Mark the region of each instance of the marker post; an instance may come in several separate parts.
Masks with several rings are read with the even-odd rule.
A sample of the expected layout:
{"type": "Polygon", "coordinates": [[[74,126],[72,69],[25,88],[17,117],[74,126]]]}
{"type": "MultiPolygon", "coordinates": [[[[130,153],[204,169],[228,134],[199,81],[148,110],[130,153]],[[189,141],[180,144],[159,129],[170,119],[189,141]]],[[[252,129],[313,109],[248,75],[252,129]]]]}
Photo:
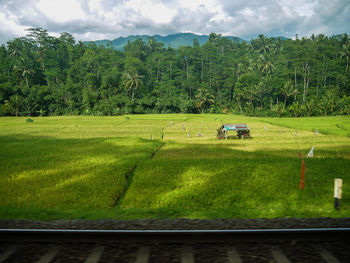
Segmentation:
{"type": "Polygon", "coordinates": [[[303,157],[301,153],[298,153],[300,158],[301,158],[302,161],[301,166],[301,172],[300,181],[299,188],[303,190],[305,187],[305,170],[306,168],[305,163],[303,157]]]}
{"type": "Polygon", "coordinates": [[[334,180],[334,208],[339,211],[340,207],[340,203],[342,195],[342,179],[340,179],[338,178],[334,180]]]}

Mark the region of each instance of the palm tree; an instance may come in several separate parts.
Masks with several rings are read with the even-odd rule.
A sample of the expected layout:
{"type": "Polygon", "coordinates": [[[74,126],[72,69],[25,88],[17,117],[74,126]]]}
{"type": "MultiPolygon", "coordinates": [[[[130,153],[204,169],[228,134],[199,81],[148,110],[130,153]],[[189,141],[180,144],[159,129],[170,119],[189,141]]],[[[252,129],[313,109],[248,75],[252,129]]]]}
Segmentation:
{"type": "Polygon", "coordinates": [[[154,38],[149,36],[147,46],[151,54],[152,53],[157,52],[161,50],[162,49],[164,44],[160,42],[156,42],[158,41],[154,38]]]}
{"type": "Polygon", "coordinates": [[[5,101],[5,104],[7,108],[10,113],[15,115],[17,118],[21,107],[23,103],[23,97],[20,97],[22,96],[16,94],[16,95],[11,96],[9,100],[5,101]]]}
{"type": "Polygon", "coordinates": [[[281,117],[281,116],[285,111],[285,107],[286,106],[282,105],[282,103],[276,103],[276,104],[272,106],[272,111],[276,112],[277,117],[281,117]]]}
{"type": "Polygon", "coordinates": [[[346,73],[348,70],[350,59],[350,42],[347,42],[343,44],[342,47],[341,57],[345,58],[346,60],[346,73]]]}
{"type": "Polygon", "coordinates": [[[134,99],[134,95],[135,91],[143,86],[143,83],[141,79],[144,76],[137,75],[139,74],[135,71],[137,70],[131,70],[131,71],[124,74],[125,81],[124,84],[128,92],[131,92],[131,98],[132,102],[134,99]]]}
{"type": "Polygon", "coordinates": [[[8,45],[8,50],[11,57],[17,57],[21,56],[21,48],[22,44],[21,39],[18,38],[14,40],[9,42],[8,45]]]}
{"type": "Polygon", "coordinates": [[[329,108],[331,113],[333,114],[336,103],[338,98],[337,89],[329,89],[331,90],[327,90],[324,98],[328,107],[329,108]]]}
{"type": "Polygon", "coordinates": [[[25,79],[27,88],[29,88],[28,80],[28,76],[35,72],[31,69],[28,64],[27,60],[22,57],[21,57],[18,64],[14,66],[14,69],[20,72],[23,78],[24,77],[25,79]]]}
{"type": "Polygon", "coordinates": [[[310,99],[306,101],[305,104],[305,105],[307,112],[308,117],[310,117],[316,110],[316,104],[314,100],[312,99],[310,99]]]}
{"type": "Polygon", "coordinates": [[[196,105],[200,110],[202,114],[205,108],[207,112],[208,107],[215,102],[215,97],[209,93],[210,92],[203,87],[199,90],[199,91],[197,95],[196,94],[197,101],[196,105]]]}
{"type": "Polygon", "coordinates": [[[279,56],[279,55],[283,49],[283,47],[282,42],[280,38],[279,37],[273,45],[272,44],[273,53],[278,56],[279,56]]]}
{"type": "Polygon", "coordinates": [[[293,102],[289,107],[289,110],[292,114],[294,117],[298,117],[302,115],[302,105],[297,101],[293,102]]]}
{"type": "Polygon", "coordinates": [[[260,69],[262,73],[265,72],[267,77],[267,74],[271,74],[273,71],[275,66],[273,64],[270,60],[269,56],[265,54],[265,55],[260,56],[260,69]]]}
{"type": "Polygon", "coordinates": [[[259,51],[257,52],[264,54],[265,54],[269,53],[270,49],[270,47],[268,41],[263,34],[260,34],[259,36],[258,43],[259,47],[259,51]]]}
{"type": "Polygon", "coordinates": [[[284,86],[280,89],[281,93],[285,96],[284,102],[284,106],[283,109],[285,109],[286,103],[288,98],[296,94],[297,93],[297,89],[295,89],[294,85],[293,85],[291,80],[287,79],[289,80],[285,81],[284,86]]]}
{"type": "Polygon", "coordinates": [[[258,89],[257,85],[249,85],[246,89],[245,88],[241,94],[244,98],[248,100],[253,106],[254,104],[253,102],[256,98],[258,93],[258,89]]]}

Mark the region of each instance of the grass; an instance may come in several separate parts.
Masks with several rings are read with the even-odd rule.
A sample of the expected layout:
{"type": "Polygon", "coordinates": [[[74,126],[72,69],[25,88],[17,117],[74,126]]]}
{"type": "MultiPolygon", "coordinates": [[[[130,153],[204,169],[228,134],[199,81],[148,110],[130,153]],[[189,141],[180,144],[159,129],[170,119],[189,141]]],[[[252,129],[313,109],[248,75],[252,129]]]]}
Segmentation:
{"type": "Polygon", "coordinates": [[[127,182],[126,175],[135,167],[137,163],[149,157],[160,143],[156,141],[148,141],[138,138],[103,138],[81,139],[66,139],[30,137],[22,136],[0,136],[0,143],[2,147],[0,158],[1,162],[1,170],[0,185],[4,186],[0,192],[0,202],[1,206],[25,207],[56,208],[66,209],[77,208],[108,208],[113,206],[123,192],[127,182]]]}
{"type": "Polygon", "coordinates": [[[294,129],[300,129],[310,131],[318,131],[323,134],[328,135],[345,136],[350,137],[350,116],[337,116],[335,117],[319,117],[297,118],[274,118],[264,119],[265,122],[275,125],[279,125],[284,127],[288,127],[294,129]]]}
{"type": "Polygon", "coordinates": [[[349,171],[350,167],[350,142],[347,132],[350,127],[350,118],[343,117],[283,119],[265,118],[251,118],[227,115],[172,115],[135,115],[116,117],[65,117],[33,118],[34,123],[26,123],[24,118],[0,118],[0,218],[64,219],[77,218],[89,219],[112,218],[124,219],[147,218],[237,218],[310,217],[350,217],[349,171]],[[216,140],[215,131],[222,122],[248,122],[253,138],[248,140],[216,140]],[[333,210],[333,178],[344,178],[342,207],[340,212],[333,210]],[[298,151],[305,156],[313,145],[315,157],[306,159],[306,190],[299,190],[300,162],[298,151]],[[317,128],[321,133],[315,134],[317,128]]]}

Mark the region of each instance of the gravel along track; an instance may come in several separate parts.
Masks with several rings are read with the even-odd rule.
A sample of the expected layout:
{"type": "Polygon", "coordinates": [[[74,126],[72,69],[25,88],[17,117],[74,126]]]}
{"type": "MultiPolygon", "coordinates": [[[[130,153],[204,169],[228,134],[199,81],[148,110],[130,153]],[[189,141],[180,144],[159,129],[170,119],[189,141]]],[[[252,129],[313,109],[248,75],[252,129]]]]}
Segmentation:
{"type": "MultiPolygon", "coordinates": [[[[204,263],[222,263],[269,262],[282,263],[295,262],[300,263],[309,262],[328,263],[350,262],[350,245],[349,238],[345,240],[339,237],[339,240],[277,240],[273,241],[261,240],[257,241],[251,240],[236,240],[212,243],[204,239],[198,242],[165,242],[153,240],[147,241],[124,242],[83,240],[79,242],[63,241],[52,242],[15,240],[16,241],[0,241],[0,263],[20,263],[24,262],[47,263],[67,263],[74,262],[95,263],[100,262],[151,263],[155,262],[204,263]]],[[[206,220],[177,219],[171,220],[132,220],[128,221],[114,220],[96,220],[92,221],[80,220],[39,221],[25,220],[0,220],[0,229],[93,229],[97,230],[102,229],[128,230],[147,229],[151,230],[172,229],[184,230],[189,229],[217,230],[224,229],[260,229],[327,228],[350,228],[350,218],[333,219],[329,218],[315,218],[309,219],[296,218],[292,219],[256,219],[236,220],[228,219],[206,220]]]]}
{"type": "Polygon", "coordinates": [[[216,219],[212,220],[192,219],[178,219],[156,220],[71,220],[42,221],[28,220],[0,220],[0,228],[5,229],[12,229],[16,228],[25,229],[91,229],[130,230],[134,229],[137,230],[148,229],[152,230],[171,229],[177,230],[196,229],[204,230],[237,229],[275,229],[312,228],[329,228],[350,227],[350,218],[283,218],[281,219],[216,219]]]}
{"type": "Polygon", "coordinates": [[[159,243],[155,242],[139,243],[52,243],[48,243],[0,242],[0,263],[43,263],[47,262],[56,263],[105,263],[119,262],[138,263],[164,263],[168,262],[189,263],[199,262],[199,263],[268,262],[284,263],[293,262],[316,262],[320,263],[325,262],[333,263],[342,262],[350,262],[350,245],[346,242],[338,241],[340,242],[276,242],[272,243],[266,242],[245,242],[205,243],[186,244],[176,243],[159,243]]]}

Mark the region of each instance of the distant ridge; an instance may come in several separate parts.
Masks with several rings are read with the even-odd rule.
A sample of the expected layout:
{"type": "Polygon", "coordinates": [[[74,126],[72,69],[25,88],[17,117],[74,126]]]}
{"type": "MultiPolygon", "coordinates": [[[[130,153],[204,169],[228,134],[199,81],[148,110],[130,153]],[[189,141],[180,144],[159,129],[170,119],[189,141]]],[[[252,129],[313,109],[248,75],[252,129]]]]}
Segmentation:
{"type": "MultiPolygon", "coordinates": [[[[119,50],[123,50],[124,46],[130,41],[131,42],[139,38],[140,38],[147,43],[149,37],[153,37],[155,39],[159,42],[163,43],[166,48],[169,46],[173,48],[178,48],[181,46],[193,46],[194,39],[197,39],[200,45],[204,44],[209,40],[209,35],[198,35],[191,33],[179,33],[177,34],[173,34],[165,36],[155,35],[151,36],[147,35],[133,35],[126,37],[120,37],[113,40],[105,40],[89,41],[83,42],[87,44],[90,43],[94,43],[99,46],[100,45],[108,46],[108,44],[112,45],[115,49],[119,50]]],[[[234,41],[243,42],[248,42],[248,41],[232,36],[222,36],[234,41]]]]}

